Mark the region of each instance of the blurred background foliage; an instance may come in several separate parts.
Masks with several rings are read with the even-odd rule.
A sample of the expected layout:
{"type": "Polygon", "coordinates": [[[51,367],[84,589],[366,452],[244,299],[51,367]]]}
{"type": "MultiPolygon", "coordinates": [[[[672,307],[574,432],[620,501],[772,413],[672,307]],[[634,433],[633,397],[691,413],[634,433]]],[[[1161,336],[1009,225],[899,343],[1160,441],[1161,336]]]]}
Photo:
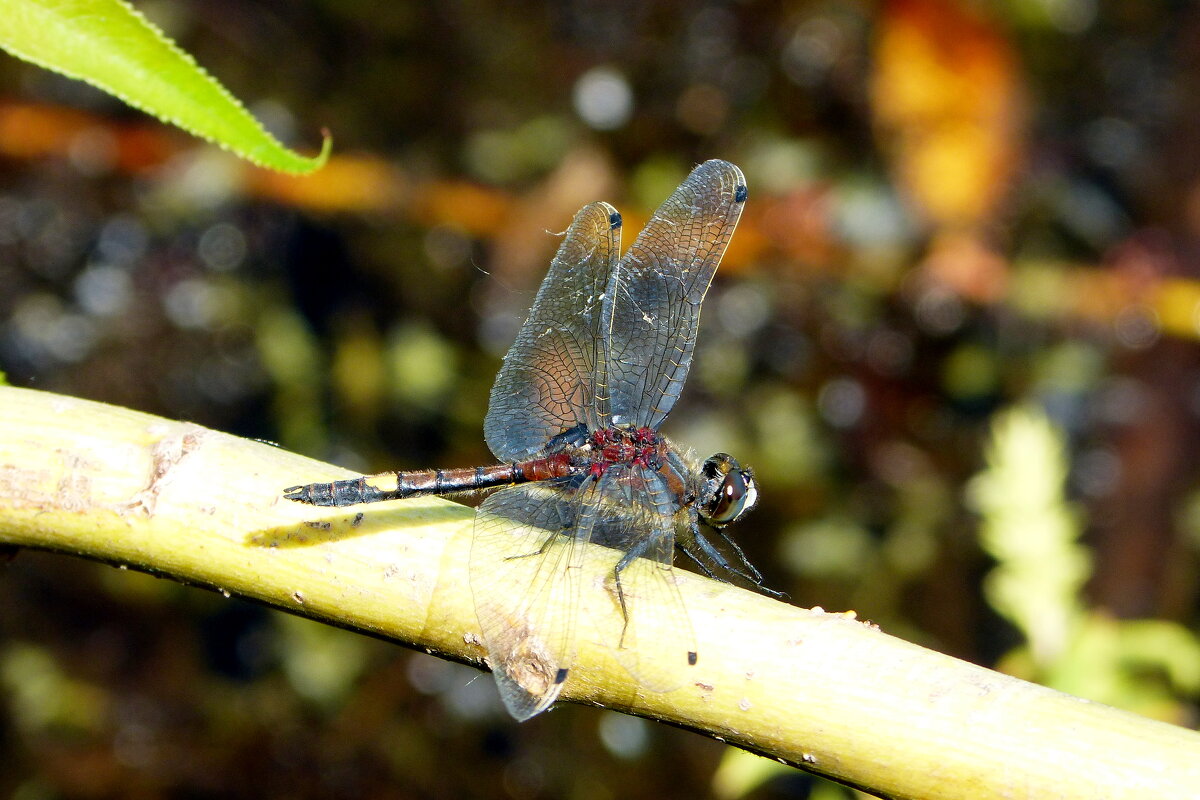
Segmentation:
{"type": "MultiPolygon", "coordinates": [[[[362,471],[487,462],[481,429],[490,383],[573,212],[592,199],[616,203],[632,233],[696,162],[719,156],[742,166],[751,199],[707,303],[692,378],[665,431],[702,453],[726,449],[757,468],[764,502],[736,533],[756,565],[799,605],[854,610],[901,637],[1059,688],[1195,728],[1200,676],[1200,378],[1200,151],[1195,146],[1200,97],[1200,11],[1190,4],[1071,0],[798,0],[791,2],[394,3],[153,0],[139,7],[226,85],[285,143],[312,149],[322,125],[334,131],[335,157],[307,180],[263,172],[155,123],[92,89],[12,60],[0,60],[0,368],[11,383],[106,401],[264,439],[362,471]]],[[[649,796],[851,797],[848,790],[731,755],[715,742],[620,715],[567,706],[519,727],[503,714],[492,683],[468,668],[169,582],[58,557],[20,553],[0,581],[0,793],[17,798],[431,796],[611,798],[649,796]]]]}

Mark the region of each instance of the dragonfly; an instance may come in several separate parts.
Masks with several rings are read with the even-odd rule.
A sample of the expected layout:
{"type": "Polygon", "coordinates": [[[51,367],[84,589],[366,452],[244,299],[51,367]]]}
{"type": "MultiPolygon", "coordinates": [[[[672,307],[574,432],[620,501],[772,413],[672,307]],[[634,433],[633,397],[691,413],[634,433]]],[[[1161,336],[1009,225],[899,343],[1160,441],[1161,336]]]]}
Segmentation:
{"type": "Polygon", "coordinates": [[[672,565],[677,548],[703,575],[774,594],[725,529],[755,507],[759,493],[752,470],[723,452],[702,461],[658,432],[680,395],[693,358],[701,305],[746,203],[747,185],[740,168],[724,160],[711,160],[697,166],[656,211],[624,256],[620,256],[622,217],[605,201],[585,205],[575,216],[494,383],[484,424],[485,440],[499,464],[459,469],[403,471],[287,488],[285,498],[317,506],[347,506],[393,499],[497,489],[477,507],[470,553],[470,584],[486,657],[508,712],[519,721],[535,716],[553,705],[576,664],[581,626],[586,623],[641,686],[652,691],[671,691],[684,683],[700,656],[672,565]],[[581,621],[585,557],[591,543],[614,551],[603,581],[614,608],[581,621]],[[639,658],[639,642],[669,642],[673,658],[639,658]]]}

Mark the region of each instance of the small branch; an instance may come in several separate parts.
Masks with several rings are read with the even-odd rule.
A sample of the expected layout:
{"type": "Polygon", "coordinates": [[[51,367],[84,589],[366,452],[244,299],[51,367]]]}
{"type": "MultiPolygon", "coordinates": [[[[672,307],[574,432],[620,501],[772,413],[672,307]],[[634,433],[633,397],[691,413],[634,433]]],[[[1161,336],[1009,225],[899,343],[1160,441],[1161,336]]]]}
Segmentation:
{"type": "MultiPolygon", "coordinates": [[[[1195,796],[1200,786],[1200,735],[1029,684],[901,641],[846,616],[801,609],[684,572],[679,583],[695,628],[700,659],[681,688],[665,694],[641,691],[604,643],[581,631],[578,664],[561,698],[627,711],[693,729],[878,794],[898,798],[1095,798],[1195,796]]],[[[282,609],[380,636],[441,656],[478,665],[482,657],[467,575],[472,510],[437,499],[416,499],[350,509],[316,509],[282,500],[283,486],[349,477],[350,473],[267,445],[106,405],[28,390],[0,387],[0,544],[55,550],[144,570],[265,602],[282,609]]],[[[612,601],[598,581],[585,581],[580,619],[612,611],[612,601]]],[[[613,552],[596,547],[585,570],[602,576],[613,552]]],[[[656,642],[640,642],[639,660],[663,657],[656,642]]]]}

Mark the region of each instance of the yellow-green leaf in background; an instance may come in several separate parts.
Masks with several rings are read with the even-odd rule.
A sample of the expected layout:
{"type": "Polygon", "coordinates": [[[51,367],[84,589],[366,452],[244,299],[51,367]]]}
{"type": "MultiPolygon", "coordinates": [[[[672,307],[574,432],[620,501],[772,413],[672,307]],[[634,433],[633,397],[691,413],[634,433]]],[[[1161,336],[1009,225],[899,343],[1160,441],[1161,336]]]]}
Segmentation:
{"type": "Polygon", "coordinates": [[[272,137],[233,96],[142,15],[122,0],[0,0],[0,46],[15,56],[64,75],[87,82],[156,117],[217,144],[258,165],[289,173],[308,173],[325,165],[332,141],[326,134],[320,155],[309,158],[289,150],[272,137]]]}
{"type": "Polygon", "coordinates": [[[1028,641],[1001,658],[1001,670],[1066,692],[1176,724],[1188,724],[1188,699],[1200,688],[1200,640],[1180,624],[1161,620],[1118,620],[1085,605],[1082,592],[1092,570],[1091,553],[1080,541],[1086,521],[1067,499],[1067,478],[1070,467],[1066,437],[1039,408],[1022,405],[996,415],[992,438],[987,450],[987,468],[970,483],[969,498],[981,517],[980,542],[997,563],[983,583],[988,604],[1018,627],[1028,641]]]}

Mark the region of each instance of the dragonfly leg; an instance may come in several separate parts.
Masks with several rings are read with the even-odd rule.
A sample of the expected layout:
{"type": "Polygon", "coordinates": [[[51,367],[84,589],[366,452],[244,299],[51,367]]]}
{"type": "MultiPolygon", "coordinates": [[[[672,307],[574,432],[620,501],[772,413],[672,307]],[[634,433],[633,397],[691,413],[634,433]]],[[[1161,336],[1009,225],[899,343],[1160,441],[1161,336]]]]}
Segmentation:
{"type": "MultiPolygon", "coordinates": [[[[691,538],[703,552],[723,569],[755,585],[759,591],[773,597],[784,597],[783,593],[771,589],[763,585],[763,578],[758,569],[751,564],[735,541],[720,529],[714,529],[737,557],[738,564],[733,564],[718,550],[714,547],[701,530],[698,522],[692,524],[691,538]]],[[[716,577],[709,568],[701,563],[701,569],[711,577],[716,577]]],[[[697,556],[684,548],[684,552],[694,561],[699,563],[697,556]]]]}
{"type": "MultiPolygon", "coordinates": [[[[621,578],[621,574],[635,559],[643,557],[652,550],[655,541],[650,537],[646,537],[627,551],[617,563],[613,571],[613,576],[616,593],[623,617],[623,623],[622,632],[618,647],[623,648],[625,638],[629,624],[629,615],[621,578]]],[[[690,649],[687,653],[687,662],[689,666],[695,666],[697,662],[697,652],[690,649]]],[[[656,569],[670,570],[670,564],[654,561],[656,569]]]]}
{"type": "Polygon", "coordinates": [[[649,551],[652,541],[651,537],[646,537],[627,550],[615,566],[613,573],[614,584],[623,619],[622,635],[618,646],[623,648],[625,635],[627,631],[629,622],[628,609],[621,577],[621,573],[638,558],[642,557],[649,551]]]}
{"type": "Polygon", "coordinates": [[[728,543],[744,566],[748,569],[752,576],[755,584],[758,586],[759,590],[770,596],[778,598],[785,598],[786,594],[769,588],[763,585],[763,578],[759,570],[751,564],[735,541],[731,538],[722,530],[716,529],[718,534],[728,543]]]}
{"type": "Polygon", "coordinates": [[[706,576],[715,580],[721,580],[708,565],[691,552],[689,548],[680,546],[678,549],[706,576]]]}
{"type": "Polygon", "coordinates": [[[542,544],[537,550],[526,553],[507,556],[503,560],[508,561],[542,555],[547,552],[558,536],[565,534],[567,529],[564,528],[561,532],[551,532],[544,540],[542,544]]]}

